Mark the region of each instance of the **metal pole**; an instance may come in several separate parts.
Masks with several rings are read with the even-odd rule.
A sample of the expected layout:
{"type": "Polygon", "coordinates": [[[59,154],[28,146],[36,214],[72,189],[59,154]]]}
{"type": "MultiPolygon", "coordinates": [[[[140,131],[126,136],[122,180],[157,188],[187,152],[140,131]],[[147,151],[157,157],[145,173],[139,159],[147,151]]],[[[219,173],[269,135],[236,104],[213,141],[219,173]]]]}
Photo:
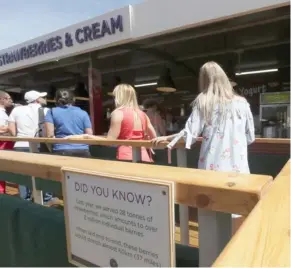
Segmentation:
{"type": "MultiPolygon", "coordinates": [[[[189,213],[188,206],[186,205],[179,205],[179,212],[180,226],[181,244],[185,245],[189,245],[189,213]]],[[[177,149],[177,163],[178,167],[187,167],[187,150],[185,149],[177,149]]]]}
{"type": "Polygon", "coordinates": [[[232,215],[224,213],[207,210],[202,209],[198,209],[198,217],[199,239],[199,267],[210,267],[214,262],[222,251],[231,238],[232,232],[232,215]]]}
{"type": "Polygon", "coordinates": [[[141,162],[141,148],[139,147],[132,147],[132,157],[133,155],[132,160],[133,163],[137,163],[141,162]]]}
{"type": "MultiPolygon", "coordinates": [[[[35,177],[33,176],[31,177],[32,181],[32,191],[34,202],[35,203],[43,205],[43,194],[41,190],[37,190],[36,186],[35,177]]],[[[32,153],[37,153],[38,151],[38,143],[29,142],[29,146],[31,154],[32,153]]]]}

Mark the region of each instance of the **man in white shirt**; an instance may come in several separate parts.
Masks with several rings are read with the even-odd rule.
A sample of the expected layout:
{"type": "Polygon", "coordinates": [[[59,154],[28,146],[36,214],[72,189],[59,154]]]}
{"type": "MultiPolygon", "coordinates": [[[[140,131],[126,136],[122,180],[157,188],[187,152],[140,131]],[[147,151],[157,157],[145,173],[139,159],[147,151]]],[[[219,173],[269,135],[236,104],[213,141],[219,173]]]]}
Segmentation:
{"type": "MultiPolygon", "coordinates": [[[[34,137],[38,136],[39,131],[41,127],[39,124],[39,109],[44,109],[44,115],[47,112],[48,108],[43,108],[46,104],[46,100],[45,98],[47,94],[46,92],[39,92],[33,90],[25,93],[24,97],[27,105],[16,107],[14,108],[9,117],[9,131],[13,136],[22,137],[34,137]]],[[[16,142],[14,146],[15,151],[25,152],[29,152],[29,142],[24,142],[16,142]]],[[[19,185],[19,189],[20,195],[23,199],[31,199],[31,191],[25,186],[19,185]]]]}
{"type": "MultiPolygon", "coordinates": [[[[9,117],[9,129],[10,133],[14,136],[21,137],[33,137],[37,136],[39,129],[39,109],[46,105],[46,101],[45,98],[47,94],[46,92],[29,91],[25,94],[24,98],[28,105],[21,106],[14,108],[9,117]]],[[[29,142],[16,142],[13,148],[18,150],[16,151],[29,151],[29,142]]],[[[44,108],[44,113],[47,113],[47,108],[44,108]]]]}
{"type": "MultiPolygon", "coordinates": [[[[13,105],[12,100],[9,94],[3,91],[0,91],[0,136],[5,136],[9,135],[8,126],[8,116],[5,110],[13,105]]],[[[4,142],[0,140],[0,150],[12,149],[10,147],[14,146],[13,145],[13,143],[9,142],[4,142]]],[[[6,185],[5,181],[0,181],[0,194],[1,194],[5,193],[5,189],[6,185]]]]}
{"type": "Polygon", "coordinates": [[[12,100],[9,94],[3,91],[0,91],[0,135],[7,135],[8,131],[8,116],[6,112],[6,109],[12,106],[13,104],[12,100]]]}

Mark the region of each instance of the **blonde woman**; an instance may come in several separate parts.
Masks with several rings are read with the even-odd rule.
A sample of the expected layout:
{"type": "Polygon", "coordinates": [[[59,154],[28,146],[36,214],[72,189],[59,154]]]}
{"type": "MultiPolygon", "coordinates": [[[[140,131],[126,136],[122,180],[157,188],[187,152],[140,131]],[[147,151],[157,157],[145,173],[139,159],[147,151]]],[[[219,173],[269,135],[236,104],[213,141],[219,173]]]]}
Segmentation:
{"type": "Polygon", "coordinates": [[[208,62],[201,67],[199,77],[199,85],[200,93],[192,104],[193,108],[192,114],[188,119],[184,128],[180,133],[169,136],[160,137],[152,140],[154,144],[164,141],[172,141],[167,145],[171,149],[181,138],[185,139],[187,149],[190,149],[192,144],[194,144],[198,136],[202,133],[203,139],[199,159],[198,168],[203,169],[229,172],[250,173],[248,162],[247,145],[251,144],[255,139],[253,117],[248,102],[242,97],[236,95],[231,84],[227,76],[221,67],[216,62],[208,62]]]}
{"type": "MultiPolygon", "coordinates": [[[[131,86],[127,84],[121,84],[116,86],[113,92],[113,96],[115,100],[116,109],[112,112],[111,117],[110,129],[106,138],[91,135],[71,136],[69,138],[81,137],[98,140],[107,138],[109,139],[132,140],[139,140],[152,139],[156,137],[156,133],[148,117],[140,108],[138,104],[135,89],[131,86]]],[[[132,147],[123,145],[118,147],[117,152],[117,159],[131,161],[132,159],[132,147]]],[[[147,162],[153,162],[149,154],[145,148],[142,148],[142,161],[147,162]]]]}

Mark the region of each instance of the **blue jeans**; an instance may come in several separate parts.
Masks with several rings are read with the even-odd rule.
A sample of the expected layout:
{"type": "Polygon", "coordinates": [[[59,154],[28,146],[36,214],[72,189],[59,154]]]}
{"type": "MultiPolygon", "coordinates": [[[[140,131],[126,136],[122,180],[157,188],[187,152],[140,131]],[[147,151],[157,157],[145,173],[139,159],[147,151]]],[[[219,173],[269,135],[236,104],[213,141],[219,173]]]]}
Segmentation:
{"type": "MultiPolygon", "coordinates": [[[[32,198],[32,194],[31,189],[30,189],[26,186],[23,185],[19,185],[19,193],[21,198],[27,200],[31,200],[32,198]]],[[[27,147],[16,147],[15,149],[14,147],[14,151],[21,152],[30,152],[29,148],[27,147]]],[[[52,194],[48,193],[43,193],[43,201],[46,202],[50,201],[52,198],[52,194]]]]}

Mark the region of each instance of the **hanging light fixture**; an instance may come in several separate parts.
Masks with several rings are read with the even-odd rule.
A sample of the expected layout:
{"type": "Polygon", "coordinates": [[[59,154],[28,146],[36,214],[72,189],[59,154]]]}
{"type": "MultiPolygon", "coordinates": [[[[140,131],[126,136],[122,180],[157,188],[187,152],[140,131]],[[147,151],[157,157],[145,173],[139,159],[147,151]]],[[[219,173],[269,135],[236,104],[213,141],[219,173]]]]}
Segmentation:
{"type": "Polygon", "coordinates": [[[180,115],[181,117],[185,116],[185,108],[183,103],[181,106],[180,115]]]}
{"type": "MultiPolygon", "coordinates": [[[[234,68],[234,66],[231,66],[231,74],[229,80],[232,86],[232,87],[236,87],[238,85],[236,81],[235,82],[236,74],[233,70],[234,68]]],[[[238,68],[240,72],[241,62],[241,56],[244,51],[242,50],[238,50],[236,51],[238,58],[238,68]]]]}
{"type": "Polygon", "coordinates": [[[160,77],[159,78],[157,85],[157,91],[163,92],[167,92],[167,93],[171,92],[175,92],[176,91],[176,87],[170,73],[170,69],[168,68],[164,68],[162,73],[160,77]]]}

